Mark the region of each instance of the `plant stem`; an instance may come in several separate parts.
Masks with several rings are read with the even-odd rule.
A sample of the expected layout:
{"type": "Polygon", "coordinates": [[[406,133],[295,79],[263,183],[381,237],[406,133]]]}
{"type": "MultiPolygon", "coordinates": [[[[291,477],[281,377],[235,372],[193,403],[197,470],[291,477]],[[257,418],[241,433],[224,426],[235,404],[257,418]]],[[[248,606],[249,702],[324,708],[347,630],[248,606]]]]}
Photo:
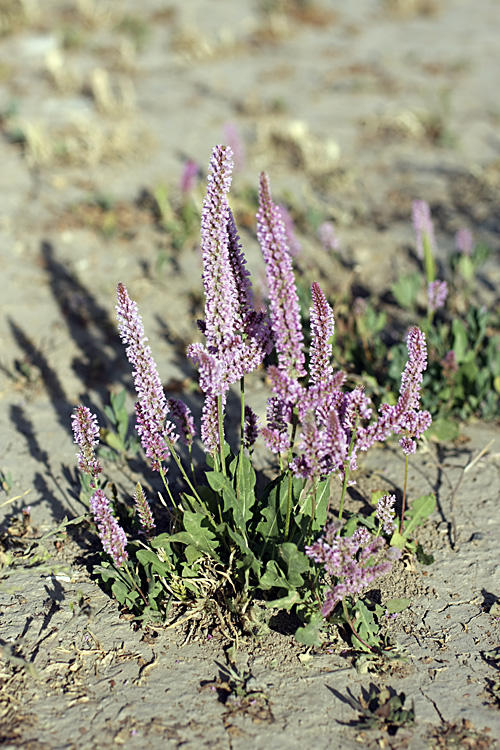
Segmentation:
{"type": "Polygon", "coordinates": [[[354,636],[358,641],[372,652],[380,654],[384,653],[378,647],[372,646],[362,639],[357,632],[351,619],[348,613],[346,604],[345,599],[342,599],[342,606],[344,615],[347,622],[354,636]]]}
{"type": "Polygon", "coordinates": [[[400,530],[400,534],[403,534],[403,527],[405,511],[406,504],[407,484],[408,474],[409,458],[407,454],[405,456],[405,463],[404,480],[403,491],[402,506],[401,515],[400,530]]]}
{"type": "MultiPolygon", "coordinates": [[[[167,444],[172,455],[182,475],[188,486],[202,506],[204,506],[204,503],[191,482],[177,453],[171,441],[167,439],[167,444]]],[[[162,473],[162,477],[165,484],[166,479],[162,473]]]]}
{"type": "Polygon", "coordinates": [[[245,432],[245,386],[244,377],[242,377],[240,381],[241,414],[240,437],[240,446],[238,466],[238,471],[236,491],[238,502],[240,496],[241,474],[242,470],[245,432]]]}
{"type": "Polygon", "coordinates": [[[288,539],[290,526],[291,515],[292,501],[293,479],[292,473],[288,469],[288,479],[287,500],[287,504],[285,524],[284,537],[285,543],[288,539]]]}
{"type": "Polygon", "coordinates": [[[341,521],[343,512],[344,503],[347,487],[350,471],[350,462],[355,439],[359,416],[357,416],[352,432],[350,445],[347,458],[344,464],[344,477],[341,496],[338,520],[341,521]]]}
{"type": "MultiPolygon", "coordinates": [[[[284,536],[284,541],[288,541],[290,526],[293,494],[293,476],[288,468],[288,479],[287,502],[284,536]]],[[[292,430],[289,450],[288,453],[288,465],[291,461],[293,456],[293,447],[295,440],[298,422],[298,411],[296,407],[294,407],[292,418],[292,430]]]]}
{"type": "Polygon", "coordinates": [[[170,500],[173,506],[179,514],[179,508],[177,504],[174,499],[170,489],[168,481],[162,466],[160,464],[160,468],[159,472],[166,490],[168,494],[170,500]]]}
{"type": "Polygon", "coordinates": [[[220,455],[221,461],[221,466],[222,472],[225,477],[227,476],[226,467],[224,448],[224,442],[223,419],[223,410],[222,397],[220,394],[218,397],[218,416],[219,438],[220,455]]]}

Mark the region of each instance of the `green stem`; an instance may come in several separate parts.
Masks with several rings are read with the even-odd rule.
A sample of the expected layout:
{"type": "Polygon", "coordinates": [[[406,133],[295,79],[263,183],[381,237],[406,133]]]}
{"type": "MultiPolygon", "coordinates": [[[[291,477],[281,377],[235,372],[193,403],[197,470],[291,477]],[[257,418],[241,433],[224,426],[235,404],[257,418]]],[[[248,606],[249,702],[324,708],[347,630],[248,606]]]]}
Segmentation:
{"type": "Polygon", "coordinates": [[[285,522],[284,539],[285,543],[288,539],[290,526],[291,515],[292,501],[293,479],[292,473],[288,469],[288,479],[287,502],[286,517],[285,522]]]}
{"type": "Polygon", "coordinates": [[[424,232],[423,240],[424,262],[427,284],[428,284],[434,281],[436,272],[434,259],[433,257],[431,244],[428,236],[424,232]]]}
{"type": "Polygon", "coordinates": [[[160,464],[160,468],[159,472],[168,495],[171,502],[173,506],[179,514],[179,507],[175,501],[170,489],[168,481],[162,466],[160,464]]]}
{"type": "Polygon", "coordinates": [[[141,589],[134,580],[127,566],[125,569],[126,573],[132,584],[132,586],[139,594],[143,600],[146,606],[148,605],[148,601],[141,589]]]}
{"type": "Polygon", "coordinates": [[[346,461],[344,463],[344,477],[341,496],[338,520],[341,521],[343,512],[344,503],[350,472],[350,461],[354,444],[359,418],[359,416],[357,416],[352,432],[351,440],[346,461]]]}
{"type": "MultiPolygon", "coordinates": [[[[293,476],[288,468],[288,480],[287,503],[284,536],[284,541],[288,540],[291,519],[291,515],[293,495],[293,476]]],[[[295,440],[298,422],[298,411],[296,406],[293,411],[292,420],[292,430],[288,455],[288,465],[292,461],[293,455],[293,447],[295,440]]]]}
{"type": "Polygon", "coordinates": [[[226,467],[225,457],[224,452],[224,442],[223,419],[223,409],[222,398],[221,394],[218,398],[218,418],[219,438],[220,452],[221,464],[222,472],[225,477],[227,476],[226,467]]]}
{"type": "Polygon", "coordinates": [[[383,653],[379,648],[372,646],[362,639],[357,632],[351,619],[348,613],[346,604],[345,599],[342,599],[342,606],[344,615],[347,622],[355,638],[362,644],[371,651],[379,654],[383,653]]]}
{"type": "MultiPolygon", "coordinates": [[[[202,507],[206,506],[205,505],[194,486],[191,482],[177,453],[171,441],[167,439],[167,444],[172,456],[174,459],[184,479],[191,491],[202,507]]],[[[172,495],[168,487],[168,483],[165,475],[162,469],[160,467],[160,473],[172,501],[177,510],[179,510],[177,505],[173,499],[172,495]]],[[[208,511],[206,513],[208,516],[208,511]]]]}
{"type": "Polygon", "coordinates": [[[238,501],[240,497],[241,473],[242,473],[244,450],[245,426],[245,386],[244,377],[242,377],[240,381],[241,412],[240,439],[240,446],[238,466],[238,471],[236,493],[238,501]]]}
{"type": "Polygon", "coordinates": [[[400,530],[400,534],[403,534],[403,527],[405,511],[406,504],[407,484],[408,474],[409,458],[407,454],[405,456],[405,466],[404,477],[403,494],[401,515],[400,530]]]}

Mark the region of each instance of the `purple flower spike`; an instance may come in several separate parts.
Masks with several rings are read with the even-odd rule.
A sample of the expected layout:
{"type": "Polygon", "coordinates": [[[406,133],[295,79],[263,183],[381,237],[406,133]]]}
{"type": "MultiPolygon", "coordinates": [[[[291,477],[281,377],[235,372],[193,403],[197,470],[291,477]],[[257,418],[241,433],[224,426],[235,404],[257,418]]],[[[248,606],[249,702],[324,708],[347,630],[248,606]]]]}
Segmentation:
{"type": "Polygon", "coordinates": [[[136,406],[137,423],[136,428],[147,456],[152,460],[152,469],[159,471],[161,463],[170,455],[167,442],[175,443],[178,437],[171,422],[167,420],[168,408],[162,385],[150,347],[146,344],[147,340],[141,318],[138,312],[137,304],[131,300],[124,285],[120,283],[117,289],[118,305],[116,306],[119,332],[123,343],[127,345],[126,355],[133,368],[134,383],[138,399],[136,406]]]}
{"type": "Polygon", "coordinates": [[[330,340],[334,333],[334,319],[333,312],[324,295],[318,283],[314,282],[312,286],[312,292],[313,306],[310,310],[311,332],[312,336],[310,366],[310,382],[326,385],[333,375],[333,369],[330,362],[332,354],[332,347],[330,340]]]}
{"type": "Polygon", "coordinates": [[[227,335],[234,334],[238,304],[236,285],[229,258],[229,235],[230,213],[227,197],[231,183],[233,166],[231,149],[224,146],[218,146],[213,149],[207,181],[207,191],[202,210],[201,227],[203,259],[203,281],[206,299],[204,327],[209,346],[217,348],[227,335]]]}
{"type": "Polygon", "coordinates": [[[169,399],[168,404],[172,414],[177,421],[180,437],[183,443],[189,447],[192,446],[194,438],[196,434],[196,428],[191,411],[187,405],[182,401],[178,399],[169,399]]]}
{"type": "Polygon", "coordinates": [[[184,165],[180,183],[180,191],[185,196],[193,191],[197,181],[199,172],[199,166],[192,160],[188,160],[184,165]]]}
{"type": "Polygon", "coordinates": [[[426,239],[429,244],[431,249],[434,253],[435,247],[435,243],[434,230],[428,203],[422,200],[414,200],[412,206],[412,212],[413,224],[416,236],[417,248],[417,257],[422,260],[424,257],[424,243],[426,239]]]}
{"type": "Polygon", "coordinates": [[[458,230],[455,237],[455,243],[458,251],[463,254],[467,256],[471,256],[474,248],[474,243],[472,234],[469,229],[463,228],[458,230]]]}
{"type": "Polygon", "coordinates": [[[81,471],[92,476],[91,486],[95,488],[95,480],[102,470],[102,468],[95,454],[95,447],[99,442],[99,428],[96,415],[91,412],[86,406],[77,406],[72,417],[72,425],[74,436],[74,442],[79,446],[80,450],[78,454],[78,466],[81,471]]]}
{"type": "Polygon", "coordinates": [[[259,434],[259,419],[252,409],[246,404],[245,409],[244,438],[244,446],[251,452],[259,434]]]}
{"type": "Polygon", "coordinates": [[[428,288],[428,306],[430,311],[434,312],[438,309],[444,306],[448,293],[447,282],[438,280],[429,283],[428,288]]]}
{"type": "MultiPolygon", "coordinates": [[[[207,451],[213,455],[220,451],[219,427],[218,408],[218,397],[207,393],[202,411],[201,432],[201,437],[207,451]]],[[[225,397],[223,394],[223,408],[225,404],[225,397]]]]}
{"type": "Polygon", "coordinates": [[[416,325],[410,329],[407,337],[408,357],[408,361],[402,374],[400,392],[400,400],[405,400],[405,411],[409,409],[418,409],[420,390],[424,372],[427,365],[427,351],[425,335],[416,325]]]}
{"type": "Polygon", "coordinates": [[[124,531],[112,513],[109,501],[103,490],[97,490],[90,499],[90,508],[97,526],[100,539],[104,550],[113,560],[118,567],[123,566],[128,558],[126,549],[127,543],[127,539],[124,531]]]}
{"type": "Polygon", "coordinates": [[[272,326],[275,338],[279,367],[290,375],[300,377],[305,374],[304,364],[303,339],[300,316],[300,310],[293,272],[291,257],[286,240],[285,228],[281,216],[279,208],[274,205],[271,195],[268,177],[263,172],[260,179],[259,208],[257,215],[257,236],[264,256],[270,303],[272,326]]]}
{"type": "Polygon", "coordinates": [[[325,528],[325,534],[312,545],[305,549],[307,555],[316,562],[324,564],[324,568],[328,575],[336,579],[336,583],[327,593],[322,609],[322,613],[325,618],[330,615],[338,603],[347,596],[358,594],[367,589],[374,579],[389,572],[393,564],[401,555],[401,550],[387,547],[385,540],[381,537],[372,537],[364,528],[357,529],[351,537],[341,537],[339,524],[332,524],[325,528]]]}
{"type": "Polygon", "coordinates": [[[149,504],[143,489],[140,483],[137,483],[136,487],[136,491],[134,495],[134,502],[141,526],[144,532],[149,536],[156,526],[149,504]]]}
{"type": "Polygon", "coordinates": [[[385,495],[379,499],[377,503],[377,508],[375,514],[381,523],[383,531],[387,534],[391,534],[396,530],[396,525],[394,521],[395,515],[394,507],[396,500],[396,495],[385,495]]]}
{"type": "Polygon", "coordinates": [[[296,235],[294,221],[288,209],[283,204],[278,206],[285,229],[286,238],[290,253],[294,257],[298,256],[302,251],[302,246],[296,235]]]}
{"type": "Polygon", "coordinates": [[[333,223],[325,220],[320,226],[318,230],[318,237],[324,249],[329,252],[333,252],[338,250],[340,245],[335,230],[333,223]]]}

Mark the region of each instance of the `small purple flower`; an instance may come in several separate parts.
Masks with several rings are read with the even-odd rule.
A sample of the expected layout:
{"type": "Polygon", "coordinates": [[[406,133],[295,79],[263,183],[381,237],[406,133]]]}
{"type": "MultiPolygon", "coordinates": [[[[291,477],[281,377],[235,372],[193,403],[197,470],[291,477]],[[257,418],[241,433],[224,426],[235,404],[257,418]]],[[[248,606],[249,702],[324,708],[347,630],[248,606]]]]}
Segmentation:
{"type": "Polygon", "coordinates": [[[467,256],[471,256],[474,248],[474,243],[472,234],[469,229],[463,228],[458,230],[455,236],[455,242],[457,250],[461,253],[467,256]]]}
{"type": "Polygon", "coordinates": [[[103,490],[97,490],[92,496],[90,500],[90,508],[97,526],[99,536],[104,550],[113,560],[117,567],[124,565],[128,558],[128,554],[126,549],[127,543],[127,539],[124,531],[112,513],[109,501],[103,490]]]}
{"type": "Polygon", "coordinates": [[[133,373],[135,387],[138,398],[136,405],[137,424],[136,428],[147,456],[152,460],[152,469],[159,471],[161,464],[170,454],[167,442],[175,443],[178,437],[171,422],[167,420],[168,408],[161,381],[146,337],[141,317],[138,312],[137,304],[131,300],[124,285],[120,282],[117,289],[118,303],[116,307],[120,335],[123,343],[127,345],[126,356],[134,368],[133,373]]]}
{"type": "Polygon", "coordinates": [[[385,495],[379,499],[377,503],[377,508],[375,514],[381,523],[383,531],[387,534],[392,534],[396,528],[396,525],[394,521],[395,515],[394,507],[396,500],[396,495],[385,495]]]}
{"type": "Polygon", "coordinates": [[[330,615],[338,603],[348,596],[356,595],[367,589],[373,580],[389,572],[395,560],[401,556],[401,550],[387,547],[385,540],[381,537],[372,537],[366,529],[358,528],[351,537],[340,537],[340,524],[334,523],[326,527],[323,536],[310,546],[305,548],[306,554],[318,563],[323,563],[326,573],[337,581],[327,593],[321,612],[325,618],[330,615]]]}
{"type": "Polygon", "coordinates": [[[294,278],[291,258],[286,239],[285,229],[279,209],[273,202],[267,175],[262,173],[260,179],[259,202],[259,210],[257,214],[257,235],[266,265],[266,272],[271,312],[271,321],[275,339],[276,350],[278,355],[279,368],[293,376],[302,377],[305,373],[304,365],[303,338],[301,324],[299,303],[294,278]]]}
{"type": "Polygon", "coordinates": [[[434,312],[438,309],[444,306],[448,293],[447,282],[436,280],[428,284],[428,290],[427,294],[428,298],[428,307],[431,312],[434,312]]]}
{"type": "Polygon", "coordinates": [[[417,257],[422,260],[424,257],[424,243],[427,242],[431,250],[435,251],[435,243],[434,230],[430,212],[429,204],[425,201],[421,200],[414,200],[412,206],[412,212],[413,224],[416,236],[417,248],[417,257]]]}
{"type": "Polygon", "coordinates": [[[78,454],[78,466],[81,471],[92,476],[91,486],[95,488],[95,481],[102,469],[95,453],[95,447],[99,442],[99,428],[97,418],[86,406],[79,406],[75,408],[75,412],[72,417],[72,425],[74,436],[74,442],[79,446],[80,450],[78,454]]]}
{"type": "Polygon", "coordinates": [[[335,231],[335,228],[332,222],[324,221],[320,226],[318,230],[318,237],[324,249],[330,252],[337,251],[339,248],[339,241],[335,231]]]}
{"type": "Polygon", "coordinates": [[[140,483],[137,483],[134,498],[135,507],[139,518],[140,524],[144,532],[149,536],[156,526],[149,504],[143,489],[140,483]]]}
{"type": "Polygon", "coordinates": [[[193,191],[199,174],[199,168],[196,162],[189,160],[185,162],[180,182],[180,192],[185,196],[193,191]]]}

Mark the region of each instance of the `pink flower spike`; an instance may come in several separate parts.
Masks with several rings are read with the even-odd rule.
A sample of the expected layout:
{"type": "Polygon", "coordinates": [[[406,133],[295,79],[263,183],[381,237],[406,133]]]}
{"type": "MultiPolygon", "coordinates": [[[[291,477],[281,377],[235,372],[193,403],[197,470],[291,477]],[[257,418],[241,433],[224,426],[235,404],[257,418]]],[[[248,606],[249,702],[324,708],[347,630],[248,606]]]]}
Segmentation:
{"type": "Polygon", "coordinates": [[[136,428],[147,456],[152,460],[152,469],[159,471],[160,465],[170,454],[167,442],[175,443],[178,437],[171,422],[167,420],[168,408],[162,385],[150,347],[146,344],[147,340],[141,318],[138,312],[137,304],[131,300],[124,285],[120,282],[117,289],[118,303],[116,307],[119,332],[123,343],[127,345],[126,355],[133,368],[134,383],[138,399],[136,406],[137,423],[136,428]]]}
{"type": "Polygon", "coordinates": [[[428,297],[428,307],[431,312],[434,312],[438,309],[444,306],[448,293],[447,282],[437,280],[429,283],[427,295],[428,297]]]}
{"type": "Polygon", "coordinates": [[[333,312],[317,282],[312,283],[312,294],[313,306],[310,310],[311,332],[312,339],[310,350],[310,382],[326,385],[333,375],[333,368],[331,364],[332,348],[330,341],[334,333],[334,319],[333,312]]]}
{"type": "Polygon", "coordinates": [[[285,229],[279,209],[273,202],[270,190],[269,178],[262,172],[260,179],[259,202],[259,210],[257,214],[257,235],[266,265],[266,272],[271,312],[271,323],[275,338],[279,367],[291,376],[300,377],[305,375],[305,362],[299,304],[289,248],[286,239],[285,229]]]}
{"type": "Polygon", "coordinates": [[[205,313],[204,330],[209,346],[216,350],[225,337],[234,333],[238,306],[238,302],[235,278],[232,271],[229,254],[229,246],[230,238],[228,230],[230,223],[230,212],[227,197],[231,183],[233,166],[231,149],[224,146],[218,146],[213,149],[207,181],[207,190],[202,210],[201,227],[203,259],[203,272],[202,276],[205,293],[205,313]]]}
{"type": "Polygon", "coordinates": [[[127,539],[124,531],[112,513],[109,501],[103,490],[97,490],[90,499],[90,508],[97,526],[100,539],[104,550],[113,560],[117,567],[124,565],[128,558],[128,554],[126,549],[127,543],[127,539]]]}
{"type": "Polygon", "coordinates": [[[416,236],[417,254],[419,259],[424,259],[424,241],[427,240],[434,254],[435,248],[435,241],[434,230],[430,212],[429,204],[425,201],[421,200],[414,200],[412,206],[412,212],[413,224],[416,236]]]}
{"type": "Polygon", "coordinates": [[[77,406],[72,417],[72,425],[74,436],[74,442],[79,446],[80,450],[78,454],[78,465],[80,470],[87,474],[91,475],[93,479],[91,486],[95,487],[95,480],[102,470],[102,468],[95,454],[95,447],[99,442],[99,428],[97,418],[86,406],[77,406]]]}

